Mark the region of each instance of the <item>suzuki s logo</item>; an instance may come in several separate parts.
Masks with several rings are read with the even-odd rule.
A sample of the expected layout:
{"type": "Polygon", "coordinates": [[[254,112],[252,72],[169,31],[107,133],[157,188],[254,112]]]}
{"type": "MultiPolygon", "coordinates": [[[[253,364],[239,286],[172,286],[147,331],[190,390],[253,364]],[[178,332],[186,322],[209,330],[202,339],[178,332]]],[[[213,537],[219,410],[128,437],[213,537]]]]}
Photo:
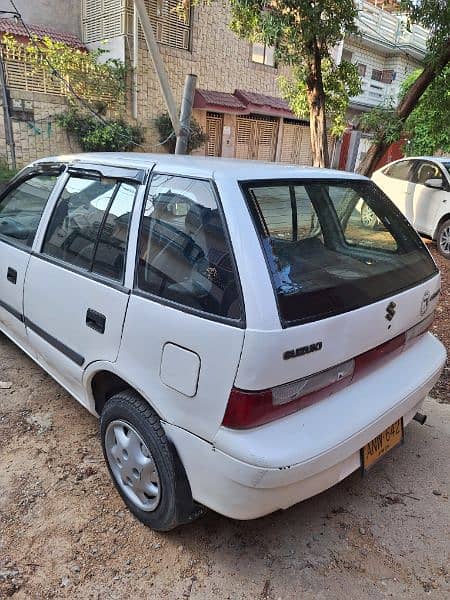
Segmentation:
{"type": "Polygon", "coordinates": [[[428,307],[431,300],[431,295],[429,291],[428,291],[424,294],[421,305],[420,314],[423,315],[427,312],[428,307]]]}
{"type": "Polygon", "coordinates": [[[390,322],[394,317],[396,313],[396,303],[392,301],[387,305],[385,318],[390,322]]]}
{"type": "Polygon", "coordinates": [[[319,351],[322,349],[323,345],[322,341],[317,342],[306,346],[300,347],[295,349],[289,350],[283,353],[283,359],[286,360],[319,351]]]}

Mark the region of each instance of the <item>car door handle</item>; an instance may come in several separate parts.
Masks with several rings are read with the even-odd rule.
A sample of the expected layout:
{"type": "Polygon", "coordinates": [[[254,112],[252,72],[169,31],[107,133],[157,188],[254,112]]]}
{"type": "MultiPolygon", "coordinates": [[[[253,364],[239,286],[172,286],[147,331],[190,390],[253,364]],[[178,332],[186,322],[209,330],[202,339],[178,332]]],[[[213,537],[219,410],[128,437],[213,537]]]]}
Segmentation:
{"type": "Polygon", "coordinates": [[[105,332],[106,316],[90,308],[86,312],[86,325],[92,329],[102,334],[105,332]]]}
{"type": "Polygon", "coordinates": [[[7,280],[14,284],[18,283],[17,282],[17,271],[14,269],[10,267],[8,267],[7,274],[7,280]]]}

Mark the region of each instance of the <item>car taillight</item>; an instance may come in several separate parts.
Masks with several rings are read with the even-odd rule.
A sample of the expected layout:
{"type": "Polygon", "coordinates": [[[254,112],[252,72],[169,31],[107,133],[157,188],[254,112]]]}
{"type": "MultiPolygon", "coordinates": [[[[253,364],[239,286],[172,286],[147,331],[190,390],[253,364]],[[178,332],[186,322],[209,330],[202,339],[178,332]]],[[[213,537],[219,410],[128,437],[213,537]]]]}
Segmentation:
{"type": "Polygon", "coordinates": [[[245,429],[258,426],[298,411],[326,397],[348,385],[353,375],[355,362],[351,360],[320,373],[292,382],[261,391],[252,392],[233,388],[231,392],[222,424],[227,427],[241,429],[245,429]]]}
{"type": "Polygon", "coordinates": [[[408,344],[417,337],[424,334],[430,329],[435,317],[434,310],[430,315],[414,326],[407,331],[405,335],[405,344],[408,344]]]}
{"type": "Polygon", "coordinates": [[[222,425],[233,429],[246,429],[259,426],[296,412],[324,399],[350,384],[356,375],[361,375],[381,359],[396,352],[400,353],[411,341],[428,331],[434,319],[433,313],[406,332],[350,360],[316,374],[282,385],[260,391],[247,391],[232,387],[222,425]]]}

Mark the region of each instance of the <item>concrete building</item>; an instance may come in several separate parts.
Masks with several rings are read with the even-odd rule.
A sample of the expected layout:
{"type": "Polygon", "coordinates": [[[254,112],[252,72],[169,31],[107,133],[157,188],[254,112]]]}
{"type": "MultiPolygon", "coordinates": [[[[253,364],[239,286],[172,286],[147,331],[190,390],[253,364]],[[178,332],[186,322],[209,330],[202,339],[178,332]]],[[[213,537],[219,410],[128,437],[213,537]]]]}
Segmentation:
{"type": "MultiPolygon", "coordinates": [[[[14,3],[24,19],[27,23],[37,24],[50,27],[58,31],[70,32],[81,38],[81,13],[80,0],[14,0],[14,3]]],[[[0,0],[0,11],[10,11],[14,10],[10,0],[0,0]]]]}
{"type": "MultiPolygon", "coordinates": [[[[408,32],[406,18],[394,11],[398,4],[393,0],[383,2],[379,0],[358,0],[359,11],[358,20],[359,35],[345,37],[343,47],[342,58],[350,61],[357,65],[362,79],[362,91],[360,95],[352,99],[348,115],[349,123],[356,123],[361,113],[380,105],[397,105],[401,84],[410,73],[420,67],[425,56],[428,33],[426,29],[414,24],[408,32]]],[[[349,151],[345,157],[341,156],[340,166],[352,171],[364,156],[371,142],[370,136],[353,130],[347,144],[349,151]]]]}

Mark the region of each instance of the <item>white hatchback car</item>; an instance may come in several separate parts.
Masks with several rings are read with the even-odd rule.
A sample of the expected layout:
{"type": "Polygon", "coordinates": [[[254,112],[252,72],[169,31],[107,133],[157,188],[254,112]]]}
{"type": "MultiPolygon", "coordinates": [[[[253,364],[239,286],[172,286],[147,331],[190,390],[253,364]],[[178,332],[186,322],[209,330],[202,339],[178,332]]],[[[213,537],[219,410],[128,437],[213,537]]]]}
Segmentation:
{"type": "Polygon", "coordinates": [[[332,486],[359,468],[362,472],[403,439],[405,427],[417,414],[425,397],[439,377],[446,357],[442,344],[428,332],[439,296],[440,276],[430,254],[404,217],[370,179],[342,172],[300,168],[254,162],[138,154],[89,154],[40,160],[21,171],[0,198],[0,328],[100,420],[100,431],[105,459],[115,485],[129,508],[142,522],[158,530],[168,530],[201,514],[204,506],[236,519],[251,519],[294,504],[332,486]],[[363,201],[371,207],[381,224],[375,231],[362,227],[358,206],[363,201]]]}
{"type": "Polygon", "coordinates": [[[373,173],[372,179],[388,196],[401,211],[420,234],[435,241],[440,253],[450,259],[450,157],[411,157],[393,162],[373,173]]]}

